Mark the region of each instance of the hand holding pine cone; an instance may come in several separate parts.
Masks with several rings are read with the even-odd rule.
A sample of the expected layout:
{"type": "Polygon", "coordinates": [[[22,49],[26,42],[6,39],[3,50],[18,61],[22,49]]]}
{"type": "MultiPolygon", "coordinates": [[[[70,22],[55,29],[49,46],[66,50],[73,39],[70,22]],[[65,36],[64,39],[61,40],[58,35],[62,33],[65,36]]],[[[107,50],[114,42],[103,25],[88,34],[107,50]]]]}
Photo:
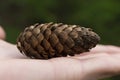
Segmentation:
{"type": "Polygon", "coordinates": [[[55,57],[68,56],[66,55],[74,56],[76,54],[80,54],[80,53],[89,51],[91,48],[95,47],[98,42],[99,42],[100,38],[98,35],[89,28],[80,27],[79,25],[69,25],[61,23],[54,23],[50,22],[52,23],[38,24],[36,24],[26,28],[19,36],[17,40],[17,46],[21,53],[22,53],[31,58],[42,59],[49,59],[55,57]]]}

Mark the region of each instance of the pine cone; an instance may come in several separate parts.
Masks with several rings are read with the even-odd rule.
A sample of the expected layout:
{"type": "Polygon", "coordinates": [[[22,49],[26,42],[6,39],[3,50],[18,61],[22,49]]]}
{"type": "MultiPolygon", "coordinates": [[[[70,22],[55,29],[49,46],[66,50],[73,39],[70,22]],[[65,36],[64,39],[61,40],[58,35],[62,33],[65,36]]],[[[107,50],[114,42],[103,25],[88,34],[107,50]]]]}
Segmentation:
{"type": "Polygon", "coordinates": [[[36,24],[26,28],[19,36],[17,40],[17,46],[21,53],[22,53],[31,58],[42,59],[49,59],[55,57],[68,56],[66,55],[74,56],[76,54],[80,54],[80,53],[89,51],[91,48],[95,47],[98,42],[99,42],[100,38],[96,33],[91,30],[93,29],[81,27],[78,25],[69,25],[61,23],[54,23],[50,22],[52,23],[38,24],[36,24]]]}

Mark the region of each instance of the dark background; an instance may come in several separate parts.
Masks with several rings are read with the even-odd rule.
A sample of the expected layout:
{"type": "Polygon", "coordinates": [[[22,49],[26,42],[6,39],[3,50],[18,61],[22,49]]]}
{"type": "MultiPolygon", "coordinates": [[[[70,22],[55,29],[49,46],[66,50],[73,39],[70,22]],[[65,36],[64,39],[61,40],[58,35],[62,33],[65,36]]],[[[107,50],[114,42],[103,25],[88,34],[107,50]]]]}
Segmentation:
{"type": "MultiPolygon", "coordinates": [[[[20,32],[24,30],[24,28],[33,24],[37,23],[56,22],[61,22],[69,24],[77,24],[82,26],[89,27],[91,28],[101,36],[101,44],[106,44],[120,46],[120,0],[0,0],[0,25],[2,25],[5,30],[7,34],[7,36],[6,40],[12,43],[16,43],[16,39],[20,32]]],[[[119,76],[108,79],[104,79],[107,80],[120,80],[119,76]]]]}

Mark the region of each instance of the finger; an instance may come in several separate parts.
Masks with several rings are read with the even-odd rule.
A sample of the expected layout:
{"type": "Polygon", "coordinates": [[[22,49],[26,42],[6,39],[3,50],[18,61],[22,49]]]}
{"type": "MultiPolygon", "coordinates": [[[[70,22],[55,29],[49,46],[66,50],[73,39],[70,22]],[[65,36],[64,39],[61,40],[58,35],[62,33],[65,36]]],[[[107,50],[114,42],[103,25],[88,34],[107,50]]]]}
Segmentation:
{"type": "Polygon", "coordinates": [[[4,29],[0,26],[0,39],[5,39],[6,34],[5,33],[4,29]]]}
{"type": "Polygon", "coordinates": [[[99,56],[109,55],[116,56],[116,54],[118,56],[119,55],[120,56],[119,52],[120,54],[120,50],[119,47],[113,46],[108,46],[98,45],[98,46],[89,52],[85,52],[74,56],[72,58],[82,59],[86,59],[93,58],[99,56]],[[109,49],[105,49],[108,48],[109,47],[109,49]],[[119,54],[117,54],[117,53],[118,53],[119,54]]]}
{"type": "Polygon", "coordinates": [[[116,58],[110,55],[105,55],[103,56],[98,56],[90,59],[82,60],[84,69],[85,72],[88,77],[86,77],[86,80],[89,79],[87,80],[91,79],[89,80],[94,80],[95,79],[96,80],[97,79],[109,77],[115,75],[120,74],[120,61],[119,63],[120,58],[116,58]]]}
{"type": "Polygon", "coordinates": [[[116,52],[116,53],[120,52],[120,47],[109,45],[97,45],[96,47],[91,50],[91,52],[97,53],[101,52],[112,53],[116,52]]]}
{"type": "Polygon", "coordinates": [[[75,59],[85,60],[93,58],[105,56],[110,55],[106,53],[92,53],[88,52],[86,53],[81,53],[84,55],[76,55],[70,58],[77,58],[75,59]]]}
{"type": "Polygon", "coordinates": [[[81,55],[75,56],[73,57],[80,60],[84,63],[82,64],[88,68],[84,69],[86,68],[83,69],[86,70],[88,74],[86,74],[88,77],[87,76],[85,80],[90,80],[88,79],[93,80],[95,80],[101,78],[105,78],[115,75],[120,74],[120,61],[119,63],[120,59],[120,53],[109,54],[105,53],[90,54],[85,53],[87,54],[80,56],[81,55]],[[92,79],[89,78],[91,77],[92,79]]]}
{"type": "Polygon", "coordinates": [[[70,80],[70,78],[73,80],[74,80],[73,77],[73,75],[75,79],[76,77],[76,80],[95,80],[104,78],[112,76],[118,74],[120,74],[120,64],[119,60],[120,58],[116,58],[118,59],[111,57],[111,55],[100,55],[102,56],[93,57],[95,58],[85,59],[72,59],[64,58],[64,60],[63,60],[59,58],[55,58],[58,59],[54,61],[55,66],[56,64],[55,68],[57,68],[54,70],[59,70],[62,72],[55,72],[60,74],[57,75],[63,74],[63,75],[67,74],[64,72],[69,72],[69,75],[66,76],[70,76],[69,79],[68,78],[66,79],[69,80],[70,80]],[[60,66],[61,65],[63,66],[60,66]],[[76,73],[78,74],[75,74],[76,73]]]}

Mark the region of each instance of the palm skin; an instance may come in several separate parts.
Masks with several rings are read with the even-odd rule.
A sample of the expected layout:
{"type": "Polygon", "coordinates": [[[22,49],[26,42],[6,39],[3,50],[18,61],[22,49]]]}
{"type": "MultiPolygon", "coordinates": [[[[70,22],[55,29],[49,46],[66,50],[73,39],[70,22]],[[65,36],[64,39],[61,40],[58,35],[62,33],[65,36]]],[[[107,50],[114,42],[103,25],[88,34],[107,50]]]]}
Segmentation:
{"type": "MultiPolygon", "coordinates": [[[[112,46],[98,45],[93,49],[89,52],[80,54],[73,57],[65,57],[55,58],[47,60],[42,60],[30,59],[20,53],[16,47],[16,45],[14,45],[2,40],[0,40],[0,66],[0,80],[96,80],[101,79],[106,77],[110,77],[114,75],[120,74],[120,48],[118,47],[112,46]]],[[[1,39],[3,38],[5,37],[1,37],[1,39]]],[[[4,36],[3,34],[2,36],[4,36]]]]}

